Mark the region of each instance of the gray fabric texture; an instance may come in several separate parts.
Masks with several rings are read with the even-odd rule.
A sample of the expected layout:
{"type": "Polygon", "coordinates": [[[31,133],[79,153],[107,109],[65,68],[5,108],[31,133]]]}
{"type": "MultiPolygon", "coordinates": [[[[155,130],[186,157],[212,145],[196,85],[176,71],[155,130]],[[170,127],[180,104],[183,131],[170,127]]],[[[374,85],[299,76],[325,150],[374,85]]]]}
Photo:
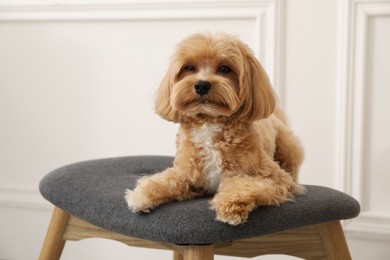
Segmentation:
{"type": "Polygon", "coordinates": [[[308,191],[306,195],[298,197],[295,202],[288,202],[279,207],[259,207],[251,213],[249,219],[246,223],[236,226],[232,226],[215,220],[215,212],[209,209],[208,203],[209,197],[200,198],[187,201],[168,203],[158,207],[148,214],[138,214],[130,212],[124,199],[125,190],[135,188],[136,180],[141,176],[154,173],[169,167],[172,163],[173,157],[155,156],[134,156],[88,161],[72,164],[55,170],[44,177],[40,184],[40,191],[44,198],[63,210],[88,222],[112,231],[133,237],[156,241],[179,244],[209,244],[219,242],[224,242],[264,235],[297,227],[329,221],[356,217],[360,210],[359,202],[344,193],[325,187],[305,185],[308,191]]]}

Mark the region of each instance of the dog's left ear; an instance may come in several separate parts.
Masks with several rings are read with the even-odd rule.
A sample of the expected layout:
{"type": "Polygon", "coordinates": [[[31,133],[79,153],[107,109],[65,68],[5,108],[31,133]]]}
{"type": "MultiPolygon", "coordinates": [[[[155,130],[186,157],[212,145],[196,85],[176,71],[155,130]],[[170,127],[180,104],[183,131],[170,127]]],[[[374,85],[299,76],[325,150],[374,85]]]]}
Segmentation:
{"type": "Polygon", "coordinates": [[[245,46],[243,52],[244,57],[243,64],[243,70],[240,76],[240,97],[243,102],[243,105],[239,113],[242,120],[249,121],[253,121],[268,117],[274,111],[276,104],[276,97],[268,77],[258,60],[254,57],[249,48],[245,46]]]}

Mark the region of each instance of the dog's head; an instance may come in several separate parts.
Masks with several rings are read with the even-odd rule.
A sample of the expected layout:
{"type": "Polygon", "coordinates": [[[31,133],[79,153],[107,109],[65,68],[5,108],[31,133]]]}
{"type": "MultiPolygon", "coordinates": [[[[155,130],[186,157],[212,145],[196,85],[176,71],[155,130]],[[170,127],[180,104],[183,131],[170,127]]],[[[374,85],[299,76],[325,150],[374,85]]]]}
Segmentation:
{"type": "Polygon", "coordinates": [[[179,43],[173,57],[168,71],[162,81],[156,96],[156,112],[165,119],[176,122],[180,120],[181,116],[194,117],[198,115],[203,115],[211,117],[229,116],[235,116],[242,121],[252,121],[267,117],[273,112],[276,103],[275,96],[266,73],[249,48],[236,38],[225,34],[214,35],[208,34],[197,34],[187,38],[179,43]]]}

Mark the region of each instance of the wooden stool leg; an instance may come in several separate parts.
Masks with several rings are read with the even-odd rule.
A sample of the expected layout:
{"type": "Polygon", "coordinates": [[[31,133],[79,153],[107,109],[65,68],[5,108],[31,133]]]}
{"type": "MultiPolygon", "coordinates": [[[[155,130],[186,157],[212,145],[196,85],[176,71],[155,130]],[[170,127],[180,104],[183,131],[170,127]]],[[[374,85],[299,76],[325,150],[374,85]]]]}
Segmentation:
{"type": "Polygon", "coordinates": [[[344,234],[340,221],[334,221],[332,222],[324,223],[319,226],[319,230],[321,238],[322,239],[327,257],[328,260],[351,260],[351,256],[348,247],[344,234]]]}
{"type": "Polygon", "coordinates": [[[65,240],[63,240],[63,234],[69,218],[69,214],[59,208],[55,207],[53,211],[52,217],[50,222],[42,248],[40,253],[39,260],[57,260],[60,258],[63,248],[65,244],[65,240]]]}
{"type": "Polygon", "coordinates": [[[207,245],[203,246],[195,245],[189,245],[184,248],[184,252],[183,257],[184,255],[184,260],[213,260],[214,258],[214,245],[207,245]]]}
{"type": "Polygon", "coordinates": [[[180,253],[176,251],[173,251],[173,260],[184,260],[183,257],[184,256],[180,253]]]}

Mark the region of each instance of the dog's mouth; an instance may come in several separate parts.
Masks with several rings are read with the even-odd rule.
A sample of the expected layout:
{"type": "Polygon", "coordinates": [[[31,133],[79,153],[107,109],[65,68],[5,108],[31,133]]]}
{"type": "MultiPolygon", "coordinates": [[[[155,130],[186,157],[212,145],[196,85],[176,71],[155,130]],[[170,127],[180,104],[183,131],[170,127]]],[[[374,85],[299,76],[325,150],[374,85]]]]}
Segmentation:
{"type": "Polygon", "coordinates": [[[229,112],[231,108],[228,104],[210,100],[205,98],[206,97],[200,97],[197,99],[195,99],[187,102],[183,104],[183,109],[186,113],[193,114],[199,114],[199,113],[203,114],[216,115],[225,115],[229,112]]]}
{"type": "Polygon", "coordinates": [[[230,110],[230,106],[224,103],[213,102],[207,101],[200,101],[199,103],[207,107],[218,109],[226,110],[230,110]]]}
{"type": "Polygon", "coordinates": [[[215,108],[220,108],[229,109],[229,105],[220,102],[209,100],[203,97],[199,97],[198,99],[192,100],[185,103],[184,106],[189,108],[197,106],[215,108]]]}

